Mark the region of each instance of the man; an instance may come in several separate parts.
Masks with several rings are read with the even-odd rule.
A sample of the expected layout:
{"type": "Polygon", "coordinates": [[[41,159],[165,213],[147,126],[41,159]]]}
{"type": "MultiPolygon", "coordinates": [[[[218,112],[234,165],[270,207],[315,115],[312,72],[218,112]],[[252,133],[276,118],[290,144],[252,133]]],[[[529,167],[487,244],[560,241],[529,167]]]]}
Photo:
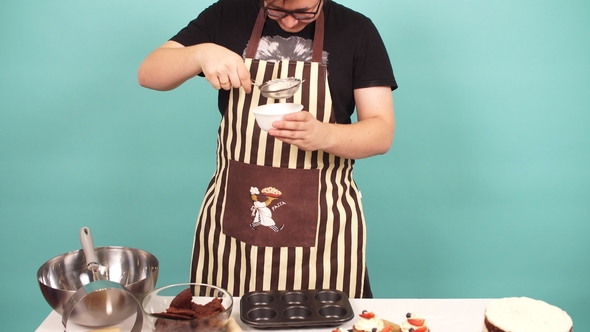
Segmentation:
{"type": "Polygon", "coordinates": [[[203,75],[214,88],[219,90],[218,103],[222,118],[218,139],[217,167],[199,214],[192,260],[191,281],[211,283],[226,288],[237,297],[251,290],[323,288],[340,289],[352,297],[372,297],[365,261],[365,226],[359,192],[352,178],[354,160],[388,152],[393,139],[394,125],[392,90],[397,88],[387,53],[377,30],[368,18],[330,0],[220,0],[205,10],[185,28],[150,54],[139,68],[138,81],[143,86],[158,90],[174,89],[194,76],[203,75]],[[260,131],[249,110],[257,105],[279,101],[262,97],[252,82],[293,76],[304,79],[300,92],[286,101],[304,104],[304,111],[286,115],[284,121],[276,121],[268,132],[260,131]],[[247,220],[251,198],[242,193],[259,186],[272,186],[283,193],[273,214],[284,226],[279,233],[267,228],[250,228],[247,220]],[[358,121],[352,124],[351,116],[356,108],[358,121]]]}

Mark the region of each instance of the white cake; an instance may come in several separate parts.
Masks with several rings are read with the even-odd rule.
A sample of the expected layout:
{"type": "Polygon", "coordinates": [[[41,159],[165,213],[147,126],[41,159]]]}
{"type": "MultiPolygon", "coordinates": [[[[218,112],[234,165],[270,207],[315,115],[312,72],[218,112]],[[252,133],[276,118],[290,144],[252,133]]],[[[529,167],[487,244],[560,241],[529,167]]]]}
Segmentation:
{"type": "Polygon", "coordinates": [[[483,332],[573,332],[573,322],[569,315],[561,309],[546,302],[525,297],[513,297],[494,300],[486,306],[483,332]]]}

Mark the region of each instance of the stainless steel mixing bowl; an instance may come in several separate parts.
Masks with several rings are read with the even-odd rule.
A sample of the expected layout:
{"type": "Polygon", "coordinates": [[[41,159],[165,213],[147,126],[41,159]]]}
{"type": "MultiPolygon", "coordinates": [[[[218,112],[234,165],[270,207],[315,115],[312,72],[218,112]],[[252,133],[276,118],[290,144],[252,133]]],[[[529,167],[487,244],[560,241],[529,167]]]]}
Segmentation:
{"type": "MultiPolygon", "coordinates": [[[[120,284],[139,301],[148,293],[155,289],[159,268],[159,263],[155,256],[145,251],[133,248],[113,246],[94,248],[99,265],[106,267],[106,279],[120,284]]],[[[42,294],[51,307],[62,316],[64,312],[64,307],[76,291],[94,281],[92,271],[88,269],[83,250],[77,250],[54,257],[42,265],[37,272],[38,281],[42,294]]],[[[136,312],[135,303],[114,290],[105,289],[93,292],[74,308],[69,318],[74,323],[87,326],[105,326],[118,323],[136,312]]]]}

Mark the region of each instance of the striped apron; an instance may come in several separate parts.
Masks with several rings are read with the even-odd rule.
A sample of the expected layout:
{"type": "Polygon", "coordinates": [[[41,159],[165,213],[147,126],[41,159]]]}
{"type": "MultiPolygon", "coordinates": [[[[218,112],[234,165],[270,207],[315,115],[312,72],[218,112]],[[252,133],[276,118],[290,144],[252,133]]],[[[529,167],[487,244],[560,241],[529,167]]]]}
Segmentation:
{"type": "Polygon", "coordinates": [[[322,62],[324,19],[322,10],[316,22],[312,62],[290,61],[270,62],[254,59],[266,17],[261,8],[246,53],[245,63],[255,81],[264,82],[275,78],[296,77],[304,80],[300,89],[292,98],[281,100],[263,97],[257,88],[247,95],[242,88],[231,90],[228,109],[223,116],[218,133],[216,170],[206,192],[197,221],[191,261],[191,282],[214,284],[226,289],[236,297],[251,291],[266,290],[336,289],[352,297],[362,297],[365,280],[365,226],[359,192],[352,178],[354,160],[342,158],[322,151],[304,151],[274,138],[258,127],[250,110],[259,105],[283,102],[292,102],[304,105],[304,109],[323,122],[335,122],[327,76],[327,67],[322,62]]]}

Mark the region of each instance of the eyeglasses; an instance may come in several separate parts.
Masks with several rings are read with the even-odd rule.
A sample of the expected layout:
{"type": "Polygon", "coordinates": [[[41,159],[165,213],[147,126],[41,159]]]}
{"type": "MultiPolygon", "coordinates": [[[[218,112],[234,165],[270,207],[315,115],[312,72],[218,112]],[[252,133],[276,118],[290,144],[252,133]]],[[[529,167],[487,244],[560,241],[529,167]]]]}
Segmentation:
{"type": "Polygon", "coordinates": [[[318,0],[320,1],[316,4],[317,8],[314,12],[298,11],[288,11],[283,9],[272,7],[263,6],[268,16],[274,19],[281,19],[289,15],[290,15],[297,20],[310,20],[314,18],[321,9],[320,3],[321,4],[323,0],[318,0]]]}

